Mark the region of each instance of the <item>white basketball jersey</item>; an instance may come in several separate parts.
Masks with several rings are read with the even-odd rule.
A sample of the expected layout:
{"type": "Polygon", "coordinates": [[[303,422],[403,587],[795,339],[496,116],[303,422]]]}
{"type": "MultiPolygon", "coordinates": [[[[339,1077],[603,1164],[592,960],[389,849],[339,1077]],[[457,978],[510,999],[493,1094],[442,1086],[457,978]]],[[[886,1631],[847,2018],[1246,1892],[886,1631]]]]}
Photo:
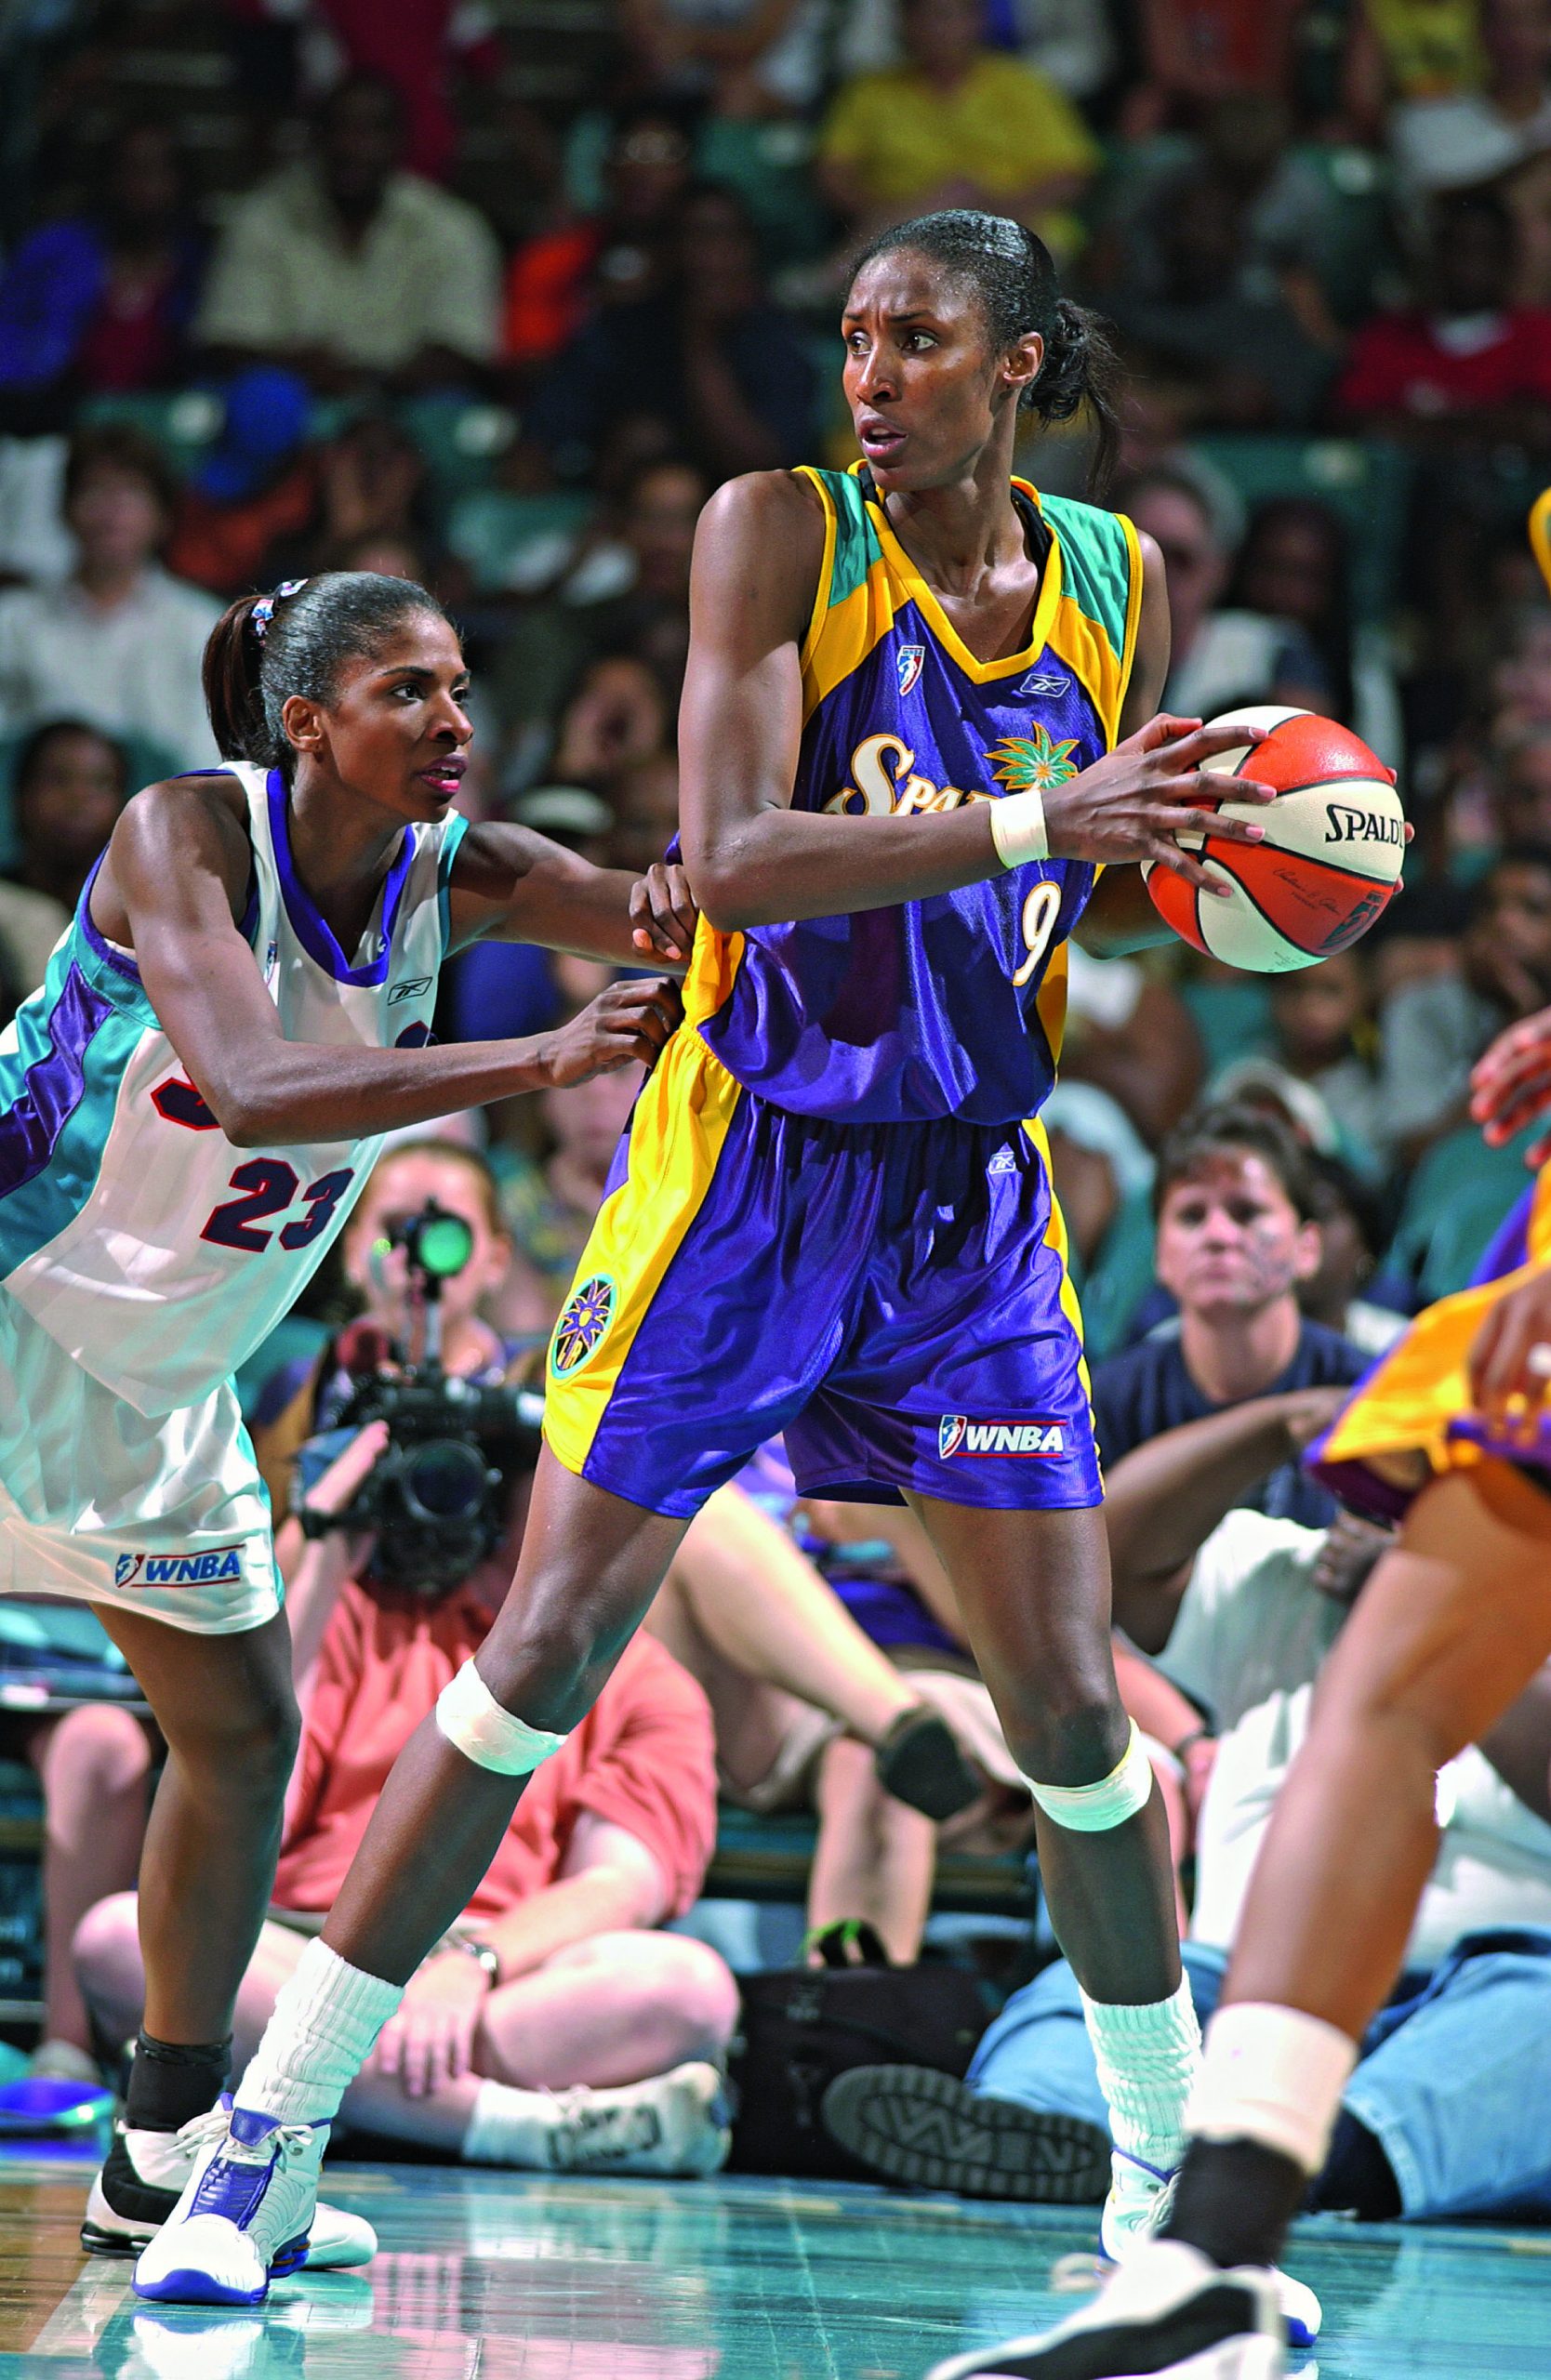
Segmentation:
{"type": "MultiPolygon", "coordinates": [[[[147,998],[134,957],[104,940],[90,919],[90,882],[43,984],[0,1038],[0,1284],[81,1366],[149,1418],[196,1403],[243,1364],[287,1311],[343,1223],[381,1147],[380,1135],[248,1150],[229,1143],[186,1075],[147,998]]],[[[242,927],[289,1040],[373,1049],[426,1042],[447,939],[447,885],[464,819],[407,826],[360,948],[348,959],[298,879],[289,852],[285,787],[278,773],[233,763],[247,800],[254,874],[242,927]]]]}

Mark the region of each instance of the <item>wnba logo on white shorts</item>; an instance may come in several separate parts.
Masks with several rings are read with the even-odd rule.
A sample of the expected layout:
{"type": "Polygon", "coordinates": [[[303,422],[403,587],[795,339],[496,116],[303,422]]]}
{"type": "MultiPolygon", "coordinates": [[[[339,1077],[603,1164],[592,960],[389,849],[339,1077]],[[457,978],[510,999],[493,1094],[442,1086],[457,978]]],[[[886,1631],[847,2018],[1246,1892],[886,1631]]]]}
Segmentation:
{"type": "Polygon", "coordinates": [[[1054,1421],[974,1421],[961,1415],[943,1415],[938,1425],[938,1458],[995,1456],[1023,1458],[1061,1456],[1065,1450],[1064,1425],[1054,1421]]]}
{"type": "Polygon", "coordinates": [[[191,1555],[121,1553],[115,1564],[115,1587],[174,1587],[241,1580],[242,1576],[241,1541],[191,1555]]]}

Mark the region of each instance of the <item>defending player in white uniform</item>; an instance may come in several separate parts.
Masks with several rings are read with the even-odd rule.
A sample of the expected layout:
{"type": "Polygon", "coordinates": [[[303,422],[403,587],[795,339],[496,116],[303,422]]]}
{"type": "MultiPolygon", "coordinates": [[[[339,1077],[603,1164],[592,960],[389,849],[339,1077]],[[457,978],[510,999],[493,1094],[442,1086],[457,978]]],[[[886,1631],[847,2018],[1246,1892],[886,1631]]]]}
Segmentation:
{"type": "MultiPolygon", "coordinates": [[[[288,1309],[342,1224],[388,1130],[470,1104],[653,1058],[677,1018],[677,993],[658,977],[616,985],[564,1027],[534,1040],[429,1048],[438,973],[446,951],[484,932],[518,936],[632,964],[687,957],[694,917],[678,870],[631,882],[511,826],[468,826],[453,810],[470,733],[457,633],[423,588],[370,574],[332,574],[231,606],[205,651],[205,690],[225,770],[152,787],[129,804],[36,993],[0,1038],[0,1592],[59,1593],[89,1601],[139,1676],[169,1745],[140,1877],[147,2003],[123,2122],[93,2189],[83,2242],[108,2253],[141,2247],[177,2201],[225,2078],[232,2004],[267,1903],[297,1726],[269,1510],[230,1378],[288,1309]]],[[[376,2245],[367,2225],[322,2208],[311,2232],[312,2261],[362,2262],[376,2245]]],[[[304,2236],[285,2244],[282,2269],[309,2255],[304,2236]]]]}

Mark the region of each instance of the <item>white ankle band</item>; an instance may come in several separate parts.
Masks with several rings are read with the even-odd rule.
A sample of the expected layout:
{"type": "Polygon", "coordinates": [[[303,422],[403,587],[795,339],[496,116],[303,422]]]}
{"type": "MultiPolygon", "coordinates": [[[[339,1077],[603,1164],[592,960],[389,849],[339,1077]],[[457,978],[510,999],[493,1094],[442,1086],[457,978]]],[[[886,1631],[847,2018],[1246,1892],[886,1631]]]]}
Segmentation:
{"type": "Polygon", "coordinates": [[[1132,1721],[1129,1742],[1122,1759],[1106,1778],[1093,1784],[1080,1787],[1055,1787],[1026,1779],[1036,1803],[1054,1821],[1072,1831],[1083,1832],[1111,1831],[1137,1814],[1148,1803],[1153,1788],[1152,1771],[1140,1732],[1132,1721]]]}
{"type": "Polygon", "coordinates": [[[1208,2140],[1248,2139],[1288,2156],[1311,2176],[1323,2165],[1343,2091],[1357,2061],[1357,2044],[1341,2030],[1302,2011],[1268,2003],[1242,2003],[1220,2008],[1208,2024],[1202,2067],[1186,2110],[1186,2132],[1208,2140]]]}
{"type": "Polygon", "coordinates": [[[443,1690],[434,1708],[439,1732],[473,1764],[490,1771],[510,1777],[527,1776],[567,1741],[567,1736],[534,1727],[506,1710],[490,1693],[471,1658],[443,1690]]]}
{"type": "Polygon", "coordinates": [[[1032,787],[995,799],[991,806],[990,824],[993,844],[1004,867],[1009,869],[1026,862],[1048,859],[1050,851],[1041,791],[1032,787]]]}

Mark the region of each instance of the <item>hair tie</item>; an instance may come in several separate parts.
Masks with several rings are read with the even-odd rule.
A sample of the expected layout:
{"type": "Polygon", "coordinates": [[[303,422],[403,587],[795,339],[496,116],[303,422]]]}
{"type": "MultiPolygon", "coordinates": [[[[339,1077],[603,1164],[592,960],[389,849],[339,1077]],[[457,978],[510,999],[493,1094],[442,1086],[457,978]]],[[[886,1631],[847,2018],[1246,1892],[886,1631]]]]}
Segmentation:
{"type": "Polygon", "coordinates": [[[250,616],[250,625],[257,640],[263,642],[278,602],[293,597],[309,583],[307,578],[303,577],[282,582],[274,592],[258,599],[250,616]]]}

